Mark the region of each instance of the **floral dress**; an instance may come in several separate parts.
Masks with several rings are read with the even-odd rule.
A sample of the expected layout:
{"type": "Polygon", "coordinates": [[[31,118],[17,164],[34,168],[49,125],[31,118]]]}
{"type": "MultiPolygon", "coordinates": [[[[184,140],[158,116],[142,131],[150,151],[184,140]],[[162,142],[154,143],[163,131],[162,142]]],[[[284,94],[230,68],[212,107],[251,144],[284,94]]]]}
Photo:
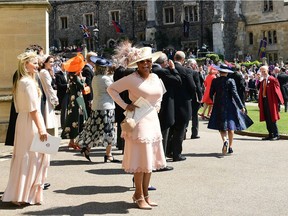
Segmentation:
{"type": "Polygon", "coordinates": [[[69,96],[69,103],[67,111],[67,115],[64,128],[62,132],[61,137],[64,139],[72,139],[76,138],[79,133],[79,113],[82,112],[85,121],[87,118],[87,114],[84,99],[82,93],[83,88],[84,90],[84,80],[82,80],[74,73],[68,73],[68,87],[67,91],[69,96]]]}

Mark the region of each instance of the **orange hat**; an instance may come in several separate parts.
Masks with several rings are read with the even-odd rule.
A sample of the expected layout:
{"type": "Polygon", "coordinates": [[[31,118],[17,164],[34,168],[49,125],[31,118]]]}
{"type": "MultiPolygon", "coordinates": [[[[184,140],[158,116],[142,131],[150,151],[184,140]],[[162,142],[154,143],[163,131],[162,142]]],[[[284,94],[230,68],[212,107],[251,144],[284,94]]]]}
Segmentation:
{"type": "Polygon", "coordinates": [[[80,73],[85,65],[85,63],[83,55],[81,53],[77,53],[77,56],[74,57],[70,59],[63,63],[64,65],[64,67],[65,71],[70,72],[80,73]]]}

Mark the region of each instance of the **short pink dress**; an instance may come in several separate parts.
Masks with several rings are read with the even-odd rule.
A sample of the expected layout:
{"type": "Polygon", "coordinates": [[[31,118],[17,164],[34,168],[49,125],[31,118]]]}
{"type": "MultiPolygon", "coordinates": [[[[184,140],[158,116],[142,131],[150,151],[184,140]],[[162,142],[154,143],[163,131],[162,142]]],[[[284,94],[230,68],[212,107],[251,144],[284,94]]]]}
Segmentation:
{"type": "Polygon", "coordinates": [[[162,141],[162,137],[157,110],[159,110],[161,102],[165,89],[162,82],[157,75],[151,73],[147,79],[142,79],[136,71],[110,85],[107,90],[115,102],[124,109],[125,109],[127,105],[118,94],[128,89],[130,99],[133,103],[140,97],[142,97],[149,101],[150,103],[155,109],[139,121],[131,134],[127,135],[124,135],[125,145],[122,166],[125,172],[131,173],[142,172],[149,173],[153,170],[161,169],[166,166],[166,161],[163,149],[162,141]]]}
{"type": "MultiPolygon", "coordinates": [[[[40,105],[40,98],[38,95],[36,84],[32,78],[28,77],[23,77],[17,84],[16,96],[14,98],[15,107],[18,114],[15,130],[15,137],[13,154],[11,162],[10,174],[7,187],[2,197],[2,202],[23,202],[33,204],[40,204],[43,200],[43,188],[47,173],[48,168],[50,161],[50,155],[30,151],[30,147],[34,136],[38,136],[38,130],[30,114],[33,111],[38,110],[41,116],[40,105]]],[[[45,128],[44,120],[41,118],[42,127],[45,128]]]]}

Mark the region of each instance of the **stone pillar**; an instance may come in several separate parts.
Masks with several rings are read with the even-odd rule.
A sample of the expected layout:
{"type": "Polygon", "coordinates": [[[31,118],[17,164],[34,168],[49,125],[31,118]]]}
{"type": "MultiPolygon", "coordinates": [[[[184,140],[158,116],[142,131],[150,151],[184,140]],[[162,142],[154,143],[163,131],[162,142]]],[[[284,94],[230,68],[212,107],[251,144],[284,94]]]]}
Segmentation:
{"type": "Polygon", "coordinates": [[[146,41],[150,41],[151,42],[155,40],[156,24],[156,4],[155,0],[147,0],[147,17],[146,34],[146,41]]]}
{"type": "Polygon", "coordinates": [[[224,46],[223,39],[224,35],[223,31],[224,23],[223,15],[224,11],[224,4],[223,0],[215,0],[214,3],[214,14],[212,27],[213,37],[213,51],[216,53],[225,55],[224,54],[224,46]]]}
{"type": "Polygon", "coordinates": [[[43,47],[45,52],[49,53],[49,39],[48,35],[49,29],[48,11],[50,7],[48,0],[14,1],[7,1],[0,1],[0,37],[1,39],[0,48],[3,52],[0,53],[0,66],[1,70],[0,89],[0,143],[4,142],[6,137],[6,132],[9,119],[12,89],[12,77],[17,68],[17,56],[24,51],[29,45],[38,44],[43,47]]]}

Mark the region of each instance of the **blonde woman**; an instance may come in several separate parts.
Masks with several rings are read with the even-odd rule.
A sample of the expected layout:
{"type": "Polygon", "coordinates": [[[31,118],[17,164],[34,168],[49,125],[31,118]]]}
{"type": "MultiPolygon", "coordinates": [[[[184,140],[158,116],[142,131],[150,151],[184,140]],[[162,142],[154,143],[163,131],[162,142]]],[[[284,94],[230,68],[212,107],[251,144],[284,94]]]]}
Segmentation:
{"type": "Polygon", "coordinates": [[[39,136],[42,141],[47,140],[47,134],[43,118],[40,109],[40,103],[41,93],[35,78],[35,74],[38,73],[38,63],[37,54],[33,52],[26,52],[18,56],[18,69],[16,73],[16,78],[13,84],[13,95],[16,111],[18,115],[16,123],[13,156],[12,156],[9,180],[7,187],[2,197],[2,202],[11,202],[19,206],[23,204],[41,204],[43,200],[43,188],[47,173],[47,169],[49,165],[49,155],[30,151],[30,147],[34,136],[39,136]]]}

